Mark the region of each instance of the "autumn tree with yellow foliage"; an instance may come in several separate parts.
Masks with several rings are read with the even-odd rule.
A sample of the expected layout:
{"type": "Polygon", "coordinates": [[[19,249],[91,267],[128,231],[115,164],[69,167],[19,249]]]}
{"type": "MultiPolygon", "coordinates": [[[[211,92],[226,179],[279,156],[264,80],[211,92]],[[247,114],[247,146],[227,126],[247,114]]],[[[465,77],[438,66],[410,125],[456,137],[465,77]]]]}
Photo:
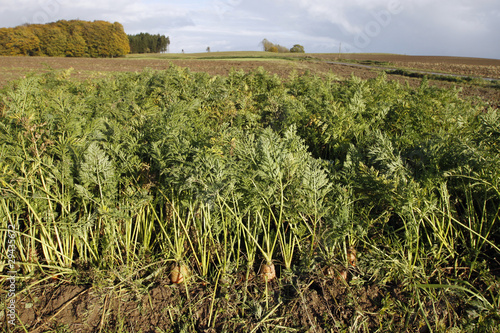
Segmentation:
{"type": "Polygon", "coordinates": [[[27,24],[13,28],[0,28],[0,55],[50,56],[83,57],[118,57],[126,55],[130,52],[130,47],[127,35],[125,33],[122,25],[118,22],[112,23],[104,21],[90,21],[72,20],[70,21],[63,20],[46,24],[27,24]]]}
{"type": "Polygon", "coordinates": [[[264,51],[268,52],[281,53],[286,53],[290,52],[295,53],[305,53],[304,48],[303,46],[299,44],[295,44],[292,48],[289,49],[281,45],[277,44],[275,44],[266,39],[262,39],[264,40],[260,43],[262,46],[264,51]]]}

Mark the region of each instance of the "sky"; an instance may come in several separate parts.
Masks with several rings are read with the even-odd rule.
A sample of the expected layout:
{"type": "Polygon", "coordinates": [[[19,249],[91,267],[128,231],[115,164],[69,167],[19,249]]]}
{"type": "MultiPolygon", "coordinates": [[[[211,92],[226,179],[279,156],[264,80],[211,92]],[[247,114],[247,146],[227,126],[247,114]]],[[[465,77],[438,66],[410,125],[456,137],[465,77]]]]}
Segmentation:
{"type": "Polygon", "coordinates": [[[185,0],[181,1],[165,0],[0,0],[0,27],[13,27],[26,23],[48,23],[63,19],[98,20],[122,23],[127,34],[145,32],[169,36],[171,42],[169,52],[204,52],[209,46],[212,51],[253,51],[262,50],[261,41],[265,38],[272,42],[289,48],[296,44],[304,45],[306,52],[345,53],[355,52],[374,53],[392,53],[412,55],[436,55],[478,57],[500,59],[500,0],[185,0]]]}

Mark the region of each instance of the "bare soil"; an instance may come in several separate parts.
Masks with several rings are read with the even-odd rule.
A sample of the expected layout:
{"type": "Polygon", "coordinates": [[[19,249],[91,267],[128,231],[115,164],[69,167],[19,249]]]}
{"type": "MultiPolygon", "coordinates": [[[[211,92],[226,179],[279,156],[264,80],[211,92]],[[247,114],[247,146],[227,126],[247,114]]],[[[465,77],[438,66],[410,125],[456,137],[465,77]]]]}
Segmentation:
{"type": "MultiPolygon", "coordinates": [[[[272,281],[266,285],[258,276],[245,280],[242,273],[237,280],[221,282],[217,285],[204,285],[198,281],[188,284],[173,284],[165,277],[158,278],[150,288],[136,289],[133,284],[117,286],[76,285],[65,282],[55,282],[39,285],[21,294],[17,302],[18,322],[22,323],[26,331],[35,333],[48,332],[179,332],[184,330],[202,332],[248,332],[259,329],[291,328],[298,332],[338,332],[347,327],[365,327],[375,331],[383,324],[391,323],[386,331],[418,332],[420,321],[417,314],[411,319],[399,318],[395,308],[386,304],[408,304],[412,299],[400,286],[350,283],[337,276],[318,274],[300,278],[295,276],[272,281]]],[[[348,281],[355,276],[349,275],[348,281]]],[[[13,330],[20,333],[25,330],[13,330]]]]}
{"type": "MultiPolygon", "coordinates": [[[[330,72],[341,78],[347,78],[352,75],[365,79],[375,78],[380,74],[380,70],[331,64],[325,62],[339,60],[338,54],[313,54],[304,56],[296,60],[272,59],[219,60],[215,59],[156,59],[126,58],[104,59],[76,58],[24,57],[0,57],[0,87],[5,86],[9,82],[32,73],[46,72],[52,69],[73,69],[71,77],[78,79],[85,79],[116,72],[138,72],[148,68],[155,70],[162,70],[167,68],[172,64],[183,67],[187,67],[194,72],[207,72],[212,75],[226,75],[233,69],[248,72],[261,67],[270,72],[286,78],[294,71],[300,74],[306,71],[320,76],[330,72]]],[[[457,74],[478,77],[500,78],[500,60],[490,59],[446,57],[410,56],[385,54],[343,54],[341,59],[374,64],[383,63],[394,67],[457,74]]],[[[498,81],[490,84],[476,85],[458,83],[439,80],[431,80],[430,84],[446,88],[460,87],[462,97],[471,98],[479,98],[486,101],[493,107],[500,108],[500,85],[498,81]]],[[[420,85],[421,79],[395,75],[388,75],[388,79],[395,80],[413,87],[420,85]]]]}
{"type": "MultiPolygon", "coordinates": [[[[412,56],[389,54],[346,54],[339,57],[349,60],[377,62],[387,63],[394,66],[404,68],[426,70],[438,72],[458,74],[461,75],[494,78],[500,78],[500,60],[496,59],[475,58],[440,56],[412,56]]],[[[327,54],[329,55],[314,55],[321,59],[332,60],[338,60],[338,55],[327,54]]]]}

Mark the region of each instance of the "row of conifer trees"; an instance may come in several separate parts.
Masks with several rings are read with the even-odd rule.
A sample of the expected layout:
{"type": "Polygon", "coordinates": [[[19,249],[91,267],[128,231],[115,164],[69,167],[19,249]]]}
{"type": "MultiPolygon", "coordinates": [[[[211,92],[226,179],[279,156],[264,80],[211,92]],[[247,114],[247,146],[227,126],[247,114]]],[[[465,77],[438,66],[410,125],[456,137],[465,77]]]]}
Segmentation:
{"type": "Polygon", "coordinates": [[[154,35],[147,33],[140,33],[135,35],[128,35],[130,46],[131,53],[158,53],[167,52],[170,41],[168,36],[158,34],[154,35]]]}

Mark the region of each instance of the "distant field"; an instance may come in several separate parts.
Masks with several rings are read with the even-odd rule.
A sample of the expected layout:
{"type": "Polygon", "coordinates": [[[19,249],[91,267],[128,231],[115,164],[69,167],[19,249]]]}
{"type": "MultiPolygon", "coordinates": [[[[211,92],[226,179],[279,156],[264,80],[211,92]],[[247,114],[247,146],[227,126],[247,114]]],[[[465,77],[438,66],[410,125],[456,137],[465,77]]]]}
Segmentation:
{"type": "MultiPolygon", "coordinates": [[[[395,68],[410,72],[420,70],[439,73],[463,75],[473,77],[500,79],[500,60],[490,59],[451,57],[410,56],[391,54],[360,54],[290,53],[284,54],[254,51],[242,51],[238,52],[173,53],[161,54],[131,54],[123,58],[105,59],[77,58],[21,57],[0,57],[0,87],[5,86],[8,82],[32,73],[44,72],[54,69],[72,69],[71,78],[84,79],[116,72],[137,72],[147,68],[158,70],[166,69],[172,64],[183,67],[187,67],[194,72],[206,72],[212,75],[226,75],[233,69],[247,72],[255,70],[260,67],[281,77],[288,77],[292,72],[303,73],[307,71],[320,76],[332,73],[342,79],[353,75],[365,79],[373,78],[379,75],[382,70],[378,66],[395,68]],[[331,62],[344,62],[374,66],[374,68],[364,68],[335,64],[331,62]]],[[[476,82],[463,84],[459,82],[433,81],[431,77],[432,84],[446,87],[461,86],[465,96],[479,96],[490,101],[496,106],[500,106],[500,94],[497,83],[476,82]]],[[[417,86],[422,79],[399,75],[388,75],[389,79],[417,86]]]]}
{"type": "Polygon", "coordinates": [[[156,54],[132,54],[123,58],[109,59],[69,58],[29,57],[2,57],[0,67],[0,84],[4,84],[14,78],[32,71],[73,68],[77,71],[103,72],[118,71],[136,71],[148,67],[154,69],[162,69],[168,65],[167,61],[177,65],[189,67],[194,71],[206,71],[212,74],[224,74],[234,67],[245,70],[251,70],[255,67],[251,64],[255,62],[269,70],[278,74],[287,74],[291,70],[309,70],[316,73],[337,72],[340,76],[353,74],[363,77],[369,77],[373,76],[351,69],[346,71],[333,68],[331,64],[325,63],[339,61],[366,64],[375,66],[380,65],[408,69],[422,70],[479,77],[500,78],[500,60],[490,59],[451,57],[410,56],[390,54],[335,54],[313,53],[304,54],[294,53],[284,54],[254,51],[242,51],[238,52],[214,52],[182,54],[178,53],[156,54]],[[214,61],[220,61],[225,70],[218,65],[214,65],[214,61]],[[272,63],[270,67],[266,62],[272,63]]]}
{"type": "Polygon", "coordinates": [[[132,59],[142,59],[195,60],[257,60],[282,59],[292,61],[349,61],[357,63],[362,63],[391,65],[396,67],[417,69],[481,77],[500,78],[500,60],[496,59],[473,58],[440,56],[412,56],[392,54],[340,54],[310,53],[306,54],[292,53],[285,54],[253,51],[245,51],[241,52],[217,52],[185,54],[140,54],[128,55],[127,58],[132,59]]]}
{"type": "Polygon", "coordinates": [[[285,53],[287,54],[258,51],[233,51],[231,52],[215,52],[193,53],[174,53],[152,54],[130,54],[125,58],[140,59],[217,59],[252,58],[263,58],[267,59],[278,58],[297,59],[311,57],[313,54],[285,53]]]}

